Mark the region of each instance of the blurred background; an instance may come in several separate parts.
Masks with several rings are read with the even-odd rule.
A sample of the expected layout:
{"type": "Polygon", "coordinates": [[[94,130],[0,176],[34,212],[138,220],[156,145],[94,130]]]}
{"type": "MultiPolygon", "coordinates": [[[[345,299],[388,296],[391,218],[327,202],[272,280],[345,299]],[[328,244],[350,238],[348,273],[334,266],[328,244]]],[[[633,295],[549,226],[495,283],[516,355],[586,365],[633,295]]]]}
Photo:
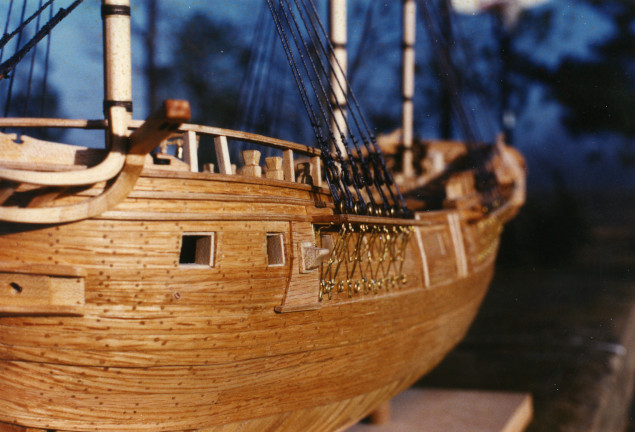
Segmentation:
{"type": "MultiPolygon", "coordinates": [[[[462,131],[450,105],[451,93],[460,91],[478,140],[492,142],[500,131],[525,155],[529,171],[527,206],[504,233],[495,280],[479,316],[466,339],[421,385],[532,392],[537,410],[530,431],[635,431],[631,402],[635,372],[635,74],[635,3],[631,0],[526,0],[522,1],[428,0],[427,14],[419,7],[416,50],[415,136],[420,139],[463,139],[462,131]],[[455,87],[446,81],[448,60],[454,65],[455,87]]],[[[260,133],[311,145],[314,139],[264,0],[132,0],[134,77],[133,82],[134,118],[145,118],[164,98],[184,98],[192,104],[193,122],[260,133]]],[[[1,115],[101,119],[103,93],[100,1],[87,0],[51,33],[49,49],[42,44],[6,79],[0,81],[1,115]]],[[[349,78],[369,122],[377,135],[394,133],[401,123],[401,1],[350,0],[348,8],[349,78]]],[[[6,30],[44,4],[39,0],[1,0],[0,23],[6,30]]],[[[103,146],[100,132],[44,131],[45,138],[92,146],[103,146]]],[[[0,61],[9,58],[21,42],[15,40],[2,47],[0,61]]],[[[25,29],[24,41],[36,31],[35,23],[25,29]]],[[[326,1],[316,0],[317,8],[326,16],[326,1]]],[[[53,7],[68,7],[70,0],[55,0],[53,7]]]]}

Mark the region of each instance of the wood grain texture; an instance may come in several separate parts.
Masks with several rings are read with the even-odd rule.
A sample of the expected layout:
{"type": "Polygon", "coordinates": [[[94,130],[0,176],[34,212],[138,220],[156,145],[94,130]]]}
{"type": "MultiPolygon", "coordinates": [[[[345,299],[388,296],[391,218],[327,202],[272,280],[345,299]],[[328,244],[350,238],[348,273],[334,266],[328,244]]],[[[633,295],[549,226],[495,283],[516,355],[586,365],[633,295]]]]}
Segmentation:
{"type": "MultiPolygon", "coordinates": [[[[64,430],[232,430],[220,425],[238,423],[243,430],[261,430],[268,421],[280,430],[297,430],[298,412],[310,412],[314,422],[326,422],[336,428],[359,417],[430,369],[462,337],[484,294],[491,275],[491,265],[460,280],[449,278],[425,290],[420,275],[420,260],[413,242],[408,257],[409,284],[404,290],[321,304],[319,310],[277,315],[274,308],[293,300],[298,304],[317,303],[318,273],[300,274],[296,248],[300,241],[313,241],[313,224],[264,220],[218,221],[212,217],[204,221],[135,221],[96,219],[29,230],[4,225],[0,260],[12,266],[49,263],[81,268],[86,272],[84,317],[0,317],[0,376],[9,377],[1,382],[0,420],[21,425],[64,430]],[[216,232],[216,261],[214,267],[186,267],[178,265],[182,234],[190,232],[216,232]],[[271,232],[284,234],[285,265],[273,267],[267,265],[266,237],[271,232]],[[361,398],[366,400],[363,411],[340,411],[334,407],[361,398]],[[30,400],[26,410],[18,400],[30,400]],[[132,407],[127,401],[133,396],[137,401],[132,407]]],[[[120,206],[170,213],[182,197],[160,194],[156,197],[128,198],[120,206]]],[[[194,195],[191,201],[212,214],[227,210],[213,205],[234,192],[228,185],[216,195],[194,195]]],[[[290,205],[300,215],[313,205],[310,191],[295,189],[290,205]]],[[[453,252],[447,219],[433,217],[422,229],[446,231],[446,251],[453,252]]],[[[436,269],[440,251],[429,247],[430,268],[436,269]]],[[[284,204],[287,189],[275,188],[270,192],[284,204]]],[[[145,177],[141,184],[167,187],[170,181],[150,182],[145,177]]],[[[276,215],[280,204],[261,210],[276,215]]]]}
{"type": "MultiPolygon", "coordinates": [[[[3,223],[0,227],[0,281],[8,282],[8,290],[0,290],[0,305],[16,301],[11,281],[32,291],[11,315],[0,315],[0,423],[17,427],[69,431],[331,431],[349,426],[403,389],[437,364],[465,333],[476,312],[491,279],[501,226],[517,209],[506,205],[487,215],[460,210],[421,212],[414,221],[336,215],[326,188],[273,179],[162,169],[141,155],[134,155],[135,188],[106,210],[71,223],[29,226],[21,223],[3,223]],[[394,289],[350,296],[345,291],[320,301],[320,270],[302,272],[300,246],[309,243],[317,247],[316,226],[371,223],[412,227],[402,269],[407,281],[394,289]],[[83,285],[81,315],[70,316],[58,310],[40,310],[37,302],[54,305],[47,297],[79,302],[79,291],[68,291],[66,283],[83,285]],[[194,259],[184,259],[184,249],[193,235],[214,238],[191,252],[194,259]],[[281,240],[273,256],[268,239],[273,234],[281,240]]],[[[104,183],[53,200],[70,204],[103,196],[104,183]]],[[[140,153],[146,151],[146,140],[139,139],[140,153]]]]}

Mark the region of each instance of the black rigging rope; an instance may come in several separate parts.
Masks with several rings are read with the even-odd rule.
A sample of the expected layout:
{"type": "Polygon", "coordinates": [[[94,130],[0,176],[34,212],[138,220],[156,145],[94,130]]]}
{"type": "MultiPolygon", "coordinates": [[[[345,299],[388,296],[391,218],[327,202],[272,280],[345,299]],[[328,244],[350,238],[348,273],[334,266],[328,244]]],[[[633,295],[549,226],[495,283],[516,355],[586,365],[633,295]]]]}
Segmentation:
{"type": "MultiPolygon", "coordinates": [[[[305,86],[303,80],[289,46],[286,34],[282,26],[274,6],[272,0],[266,0],[270,10],[286,56],[292,71],[293,76],[300,94],[303,104],[306,110],[318,144],[323,154],[328,154],[328,144],[324,138],[311,103],[305,86]]],[[[341,186],[336,183],[338,180],[337,169],[333,160],[327,157],[323,159],[325,165],[326,177],[330,191],[336,205],[343,201],[340,195],[341,186]]]]}
{"type": "MultiPolygon", "coordinates": [[[[9,59],[0,65],[0,80],[9,74],[34,46],[50,33],[53,28],[60,22],[80,4],[84,1],[82,0],[76,0],[67,8],[60,8],[53,18],[48,21],[26,44],[9,59]]],[[[20,32],[18,38],[21,34],[20,32]]]]}
{"type": "MultiPolygon", "coordinates": [[[[317,25],[321,31],[321,35],[326,41],[326,46],[328,49],[328,53],[334,60],[334,67],[337,67],[344,79],[347,97],[347,104],[349,111],[358,115],[353,117],[358,130],[361,136],[363,144],[368,152],[373,168],[374,175],[367,179],[375,184],[376,188],[380,193],[385,204],[387,202],[382,187],[386,187],[392,199],[394,205],[389,208],[385,208],[387,215],[400,214],[403,216],[409,216],[410,212],[407,208],[402,195],[386,165],[383,155],[377,144],[375,135],[369,127],[363,114],[358,101],[342,66],[334,55],[335,51],[333,46],[319,17],[319,14],[312,0],[308,0],[311,7],[309,10],[313,13],[313,20],[317,25]],[[361,121],[363,128],[360,125],[357,119],[358,117],[361,121]],[[351,101],[354,103],[351,107],[351,101]]],[[[343,85],[338,78],[338,84],[341,89],[343,85]]],[[[305,0],[302,1],[306,8],[305,0]]]]}
{"type": "MultiPolygon", "coordinates": [[[[305,72],[309,78],[313,92],[317,95],[317,102],[325,125],[327,125],[331,140],[335,142],[335,132],[330,125],[330,119],[334,117],[334,112],[330,104],[328,104],[329,93],[326,89],[327,85],[320,78],[320,74],[315,64],[315,56],[310,55],[304,56],[300,56],[305,69],[305,72]],[[306,62],[304,57],[308,57],[313,73],[306,62]]],[[[354,187],[357,197],[357,201],[350,195],[349,210],[354,210],[355,213],[361,212],[365,212],[366,206],[364,198],[360,190],[360,185],[358,181],[356,161],[354,157],[347,158],[342,153],[339,146],[335,145],[334,148],[337,154],[338,161],[342,166],[341,174],[344,184],[354,187]],[[351,171],[354,173],[351,178],[351,171]]],[[[291,14],[291,9],[288,0],[285,0],[288,9],[285,9],[282,0],[280,0],[281,9],[284,15],[298,51],[302,53],[311,53],[306,41],[302,36],[295,14],[291,14]]],[[[347,141],[345,133],[337,122],[334,122],[342,141],[344,148],[348,148],[347,141]]]]}
{"type": "MultiPolygon", "coordinates": [[[[31,21],[37,17],[39,19],[40,15],[46,8],[50,4],[55,0],[50,0],[45,4],[43,6],[41,0],[38,10],[31,15],[28,19],[23,22],[12,32],[7,34],[13,0],[11,0],[8,13],[6,26],[2,38],[0,38],[0,46],[4,51],[4,46],[17,34],[23,30],[31,21]]],[[[1,60],[1,54],[0,57],[1,60]]]]}
{"type": "MultiPolygon", "coordinates": [[[[13,73],[10,77],[9,86],[7,96],[7,98],[4,109],[4,116],[7,116],[11,106],[12,93],[15,76],[13,73]]],[[[18,33],[18,37],[16,47],[16,51],[18,51],[20,44],[23,32],[24,27],[21,27],[18,33]]],[[[26,4],[27,0],[24,0],[21,15],[20,22],[23,22],[26,10],[26,4]]],[[[9,73],[3,72],[0,64],[0,80],[9,73]]],[[[18,54],[14,54],[14,56],[4,63],[10,62],[18,54]]],[[[13,70],[17,65],[18,61],[16,61],[14,66],[9,70],[13,70]]]]}
{"type": "MultiPolygon", "coordinates": [[[[497,182],[491,161],[490,154],[486,153],[477,139],[478,121],[466,111],[460,95],[462,88],[449,48],[449,41],[444,37],[444,33],[439,26],[440,20],[434,18],[431,2],[419,0],[420,10],[431,40],[434,53],[445,73],[441,75],[449,89],[452,106],[466,140],[466,146],[474,168],[477,189],[482,192],[486,207],[499,198],[496,189],[497,182]]],[[[441,0],[445,2],[446,13],[450,13],[449,0],[441,0]]]]}
{"type": "MultiPolygon", "coordinates": [[[[7,16],[5,23],[5,27],[3,33],[3,39],[7,34],[10,22],[12,9],[13,9],[13,0],[10,0],[7,16]]],[[[1,46],[0,44],[0,62],[2,61],[4,53],[4,45],[6,44],[2,44],[1,46]]]]}
{"type": "MultiPolygon", "coordinates": [[[[27,92],[24,104],[23,113],[23,117],[27,115],[29,104],[31,96],[33,76],[37,51],[37,44],[33,49],[31,56],[31,60],[28,79],[27,84],[27,92]]],[[[40,28],[40,18],[42,16],[38,12],[36,23],[36,33],[40,28]]],[[[39,11],[43,11],[42,0],[39,0],[39,11]]]]}
{"type": "Polygon", "coordinates": [[[339,212],[348,213],[394,216],[409,216],[405,202],[386,165],[375,138],[366,121],[348,81],[334,54],[334,49],[328,38],[312,0],[293,0],[297,14],[290,0],[278,0],[277,10],[272,0],[268,0],[268,5],[299,91],[321,150],[328,184],[339,212]],[[342,124],[336,121],[329,122],[335,115],[335,109],[346,109],[352,121],[344,114],[342,124]],[[329,99],[336,100],[336,90],[336,86],[346,98],[345,102],[335,107],[328,103],[329,99]],[[316,109],[310,101],[307,82],[316,98],[316,109]],[[321,129],[325,129],[334,145],[332,152],[321,129]],[[360,146],[357,138],[361,138],[365,151],[360,146]],[[295,50],[291,47],[289,38],[293,39],[295,50]],[[381,205],[376,204],[376,198],[381,198],[381,205]],[[338,145],[336,136],[338,136],[343,148],[338,145]],[[329,71],[334,77],[329,83],[329,71]],[[323,58],[332,60],[327,65],[323,58]],[[344,78],[340,79],[340,74],[332,72],[339,71],[344,78]]]}
{"type": "MultiPolygon", "coordinates": [[[[47,42],[45,59],[44,64],[44,71],[42,83],[41,103],[40,110],[40,115],[43,116],[44,115],[46,100],[47,93],[47,89],[49,66],[50,53],[51,41],[51,33],[47,37],[47,42]]],[[[49,17],[49,21],[53,16],[53,0],[51,0],[50,2],[49,17]]]]}

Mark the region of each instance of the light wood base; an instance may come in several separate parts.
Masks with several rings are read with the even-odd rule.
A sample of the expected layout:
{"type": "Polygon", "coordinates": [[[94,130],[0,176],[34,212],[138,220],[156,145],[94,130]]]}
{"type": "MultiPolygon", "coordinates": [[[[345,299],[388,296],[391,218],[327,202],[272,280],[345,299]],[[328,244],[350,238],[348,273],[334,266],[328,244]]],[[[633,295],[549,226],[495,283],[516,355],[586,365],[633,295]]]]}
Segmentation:
{"type": "Polygon", "coordinates": [[[367,424],[360,423],[347,430],[347,432],[411,432],[415,431],[436,432],[522,432],[529,424],[533,412],[531,396],[527,394],[476,391],[417,389],[410,389],[393,398],[391,420],[383,425],[367,424]]]}

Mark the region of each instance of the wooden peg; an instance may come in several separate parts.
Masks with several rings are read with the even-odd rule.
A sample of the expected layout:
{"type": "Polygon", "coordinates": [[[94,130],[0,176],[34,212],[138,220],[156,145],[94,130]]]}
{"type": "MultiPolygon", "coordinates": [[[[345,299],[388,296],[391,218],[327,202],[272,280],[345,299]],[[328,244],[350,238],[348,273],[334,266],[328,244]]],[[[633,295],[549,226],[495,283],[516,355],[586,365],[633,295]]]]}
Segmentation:
{"type": "Polygon", "coordinates": [[[265,176],[266,178],[280,180],[284,180],[284,172],[282,169],[283,159],[280,157],[266,157],[265,161],[267,169],[265,176]]]}
{"type": "Polygon", "coordinates": [[[242,154],[245,164],[241,170],[241,174],[243,175],[255,177],[262,177],[262,169],[259,164],[261,154],[260,151],[254,150],[243,150],[242,154]]]}
{"type": "Polygon", "coordinates": [[[391,401],[389,400],[384,402],[380,405],[369,415],[369,419],[372,424],[377,425],[387,424],[390,420],[391,414],[391,401]]]}
{"type": "Polygon", "coordinates": [[[243,150],[242,153],[245,166],[254,165],[259,165],[261,153],[257,150],[243,150]]]}

